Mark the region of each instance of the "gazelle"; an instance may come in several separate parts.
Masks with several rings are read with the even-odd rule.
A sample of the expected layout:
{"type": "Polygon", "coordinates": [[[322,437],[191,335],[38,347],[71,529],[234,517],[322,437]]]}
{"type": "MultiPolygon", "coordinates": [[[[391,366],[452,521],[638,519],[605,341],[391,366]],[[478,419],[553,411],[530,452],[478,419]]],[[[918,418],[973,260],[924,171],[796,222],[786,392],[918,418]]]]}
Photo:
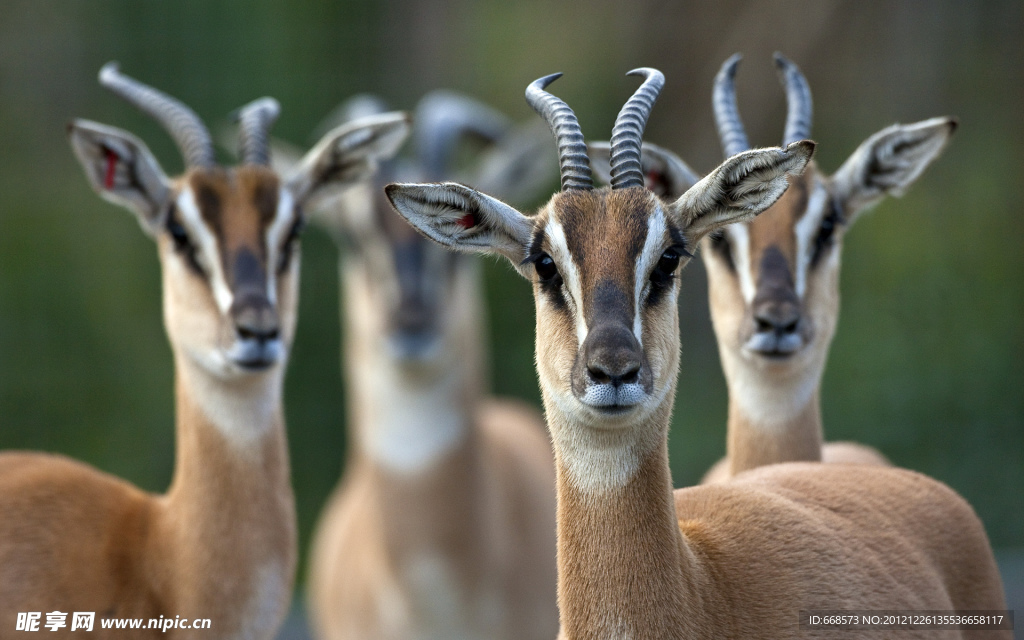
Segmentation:
{"type": "MultiPolygon", "coordinates": [[[[164,318],[175,362],[176,456],[173,480],[166,495],[153,495],[79,462],[57,455],[9,451],[0,455],[0,617],[4,636],[15,628],[17,612],[94,612],[100,617],[157,619],[161,628],[138,632],[132,637],[272,638],[291,600],[296,551],[295,516],[282,407],[282,381],[296,320],[301,209],[326,187],[361,178],[379,158],[395,151],[409,130],[405,116],[393,114],[338,129],[325,136],[293,174],[282,178],[268,167],[267,131],[280,110],[273,98],[260,99],[240,110],[242,165],[232,168],[217,166],[208,131],[191,108],[122,74],[112,62],[100,70],[100,84],[156,119],[171,134],[185,158],[186,172],[174,180],[166,176],[144,142],[124,130],[78,119],[69,126],[70,141],[92,187],[107,200],[133,211],[146,234],[155,239],[162,270],[164,318]],[[211,620],[210,630],[193,631],[187,627],[198,617],[211,620]]],[[[122,632],[102,630],[98,619],[93,632],[111,638],[122,632]]]]}
{"type": "MultiPolygon", "coordinates": [[[[839,315],[839,267],[845,230],[859,215],[889,194],[901,195],[941,153],[957,124],[952,118],[935,118],[918,123],[888,127],[867,139],[836,173],[828,177],[812,162],[802,176],[793,178],[790,189],[778,202],[752,221],[729,226],[704,240],[711,313],[729,393],[727,455],[707,472],[702,482],[719,482],[747,469],[778,462],[816,461],[889,465],[888,460],[873,448],[850,442],[824,443],[819,397],[821,379],[839,315]]],[[[740,55],[728,59],[716,78],[712,105],[726,157],[749,149],[749,144],[735,102],[734,78],[740,55]]],[[[812,117],[811,95],[808,83],[796,65],[777,53],[774,59],[787,95],[788,111],[783,144],[809,137],[812,117]]],[[[699,179],[682,160],[666,149],[644,144],[643,168],[665,197],[676,198],[699,179]]],[[[599,171],[606,166],[607,145],[593,145],[599,171]]]]}
{"type": "Polygon", "coordinates": [[[504,116],[464,96],[435,92],[421,100],[414,119],[415,161],[387,163],[377,178],[345,193],[330,210],[317,215],[343,248],[341,266],[348,412],[349,450],[343,480],[328,502],[316,531],[310,559],[309,604],[318,636],[328,639],[448,639],[493,638],[550,640],[557,633],[554,466],[541,414],[523,403],[486,398],[482,305],[477,261],[448,252],[416,233],[384,199],[382,178],[438,179],[451,174],[450,158],[460,137],[470,134],[493,141],[484,170],[468,180],[483,182],[511,197],[524,195],[551,175],[533,166],[555,168],[537,157],[531,134],[509,128],[504,116]]]}
{"type": "MultiPolygon", "coordinates": [[[[815,145],[801,140],[780,148],[746,151],[733,156],[673,202],[664,202],[645,188],[640,159],[642,129],[664,79],[656,70],[640,69],[647,78],[617,117],[611,144],[611,189],[594,189],[581,129],[569,106],[543,89],[560,74],[540,78],[527,89],[527,99],[551,126],[559,146],[562,189],[532,218],[483,193],[455,183],[389,185],[386,192],[396,208],[425,235],[456,250],[502,254],[533,284],[537,321],[536,362],[556,459],[558,506],[558,592],[562,638],[754,638],[833,637],[835,631],[813,632],[797,628],[801,609],[1001,609],[1004,605],[1000,580],[983,527],[968,504],[946,486],[914,472],[884,467],[790,463],[753,470],[725,484],[672,491],[667,455],[667,433],[679,361],[677,273],[703,236],[728,223],[744,221],[775,203],[787,188],[787,174],[801,172],[815,145]]],[[[937,637],[932,630],[907,637],[937,637]]]]}

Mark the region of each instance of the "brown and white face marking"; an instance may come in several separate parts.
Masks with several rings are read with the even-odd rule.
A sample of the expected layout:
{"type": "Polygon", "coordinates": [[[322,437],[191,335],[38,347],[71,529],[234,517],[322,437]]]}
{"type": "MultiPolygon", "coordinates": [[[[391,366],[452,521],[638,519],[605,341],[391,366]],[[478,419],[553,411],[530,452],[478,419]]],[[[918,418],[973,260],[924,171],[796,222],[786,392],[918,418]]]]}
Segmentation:
{"type": "Polygon", "coordinates": [[[208,132],[195,114],[182,103],[120,73],[113,63],[101,70],[100,82],[161,122],[176,141],[186,159],[187,171],[175,180],[168,178],[144,143],[126,131],[79,119],[69,126],[69,140],[92,186],[102,197],[135,213],[145,232],[157,240],[163,270],[165,322],[174,350],[216,377],[232,377],[275,368],[285,360],[295,327],[298,268],[298,234],[302,226],[302,206],[332,188],[359,180],[374,168],[379,158],[391,156],[408,134],[408,121],[404,114],[385,114],[351,123],[329,132],[284,180],[269,167],[267,131],[279,112],[276,101],[264,97],[239,110],[243,165],[229,169],[216,166],[208,132]]]}
{"type": "Polygon", "coordinates": [[[660,403],[673,383],[678,356],[665,336],[676,331],[676,272],[695,246],[688,243],[678,220],[645,188],[631,188],[622,190],[570,191],[557,194],[537,218],[525,261],[534,284],[537,307],[538,363],[545,391],[565,410],[584,414],[589,421],[615,422],[619,415],[643,413],[660,403]]]}
{"type": "MultiPolygon", "coordinates": [[[[533,219],[485,194],[454,183],[389,185],[385,191],[396,209],[429,238],[454,249],[498,253],[508,258],[524,276],[533,281],[537,313],[537,361],[542,389],[548,402],[585,425],[629,426],[661,405],[674,387],[678,350],[676,273],[702,236],[729,222],[750,218],[777,200],[787,188],[786,172],[801,172],[813,151],[813,143],[799,142],[787,148],[752,151],[732,158],[669,205],[642,187],[643,176],[630,171],[611,189],[592,190],[589,169],[570,165],[587,155],[583,142],[565,144],[562,137],[563,189],[533,219]]],[[[544,91],[542,99],[557,102],[536,108],[547,118],[564,124],[568,107],[544,91]]],[[[661,74],[647,70],[648,80],[636,94],[641,94],[661,74]]],[[[558,76],[549,76],[530,86],[541,88],[558,76]]],[[[637,135],[635,155],[639,160],[639,140],[637,135]]]]}
{"type": "MultiPolygon", "coordinates": [[[[788,410],[800,410],[820,380],[839,317],[839,273],[842,244],[847,228],[860,214],[890,194],[900,196],[941,153],[957,124],[951,118],[935,118],[910,125],[892,125],[867,139],[833,176],[824,175],[813,163],[802,176],[791,176],[789,190],[772,206],[754,220],[729,225],[704,239],[711,312],[726,372],[735,397],[746,404],[750,416],[786,420],[788,410]]],[[[655,191],[668,200],[681,196],[698,178],[680,158],[666,149],[644,143],[640,167],[655,191]]],[[[716,83],[714,106],[724,147],[729,154],[744,152],[748,144],[736,110],[732,81],[739,59],[736,55],[724,64],[716,83]]],[[[776,59],[787,93],[790,108],[785,141],[810,135],[810,91],[795,64],[777,54],[776,59]]],[[[610,181],[608,143],[592,143],[589,150],[598,176],[610,181]]]]}
{"type": "MultiPolygon", "coordinates": [[[[785,420],[785,412],[771,399],[753,391],[770,379],[774,385],[787,387],[789,393],[778,397],[799,411],[819,384],[839,314],[839,274],[842,240],[848,226],[859,214],[888,194],[900,195],[941,152],[955,128],[955,121],[944,117],[909,125],[894,125],[870,137],[831,178],[814,167],[793,181],[788,193],[756,220],[730,226],[705,240],[712,316],[724,364],[733,390],[747,399],[752,417],[764,412],[785,420]]],[[[797,66],[777,53],[775,59],[790,104],[784,141],[809,136],[811,117],[810,88],[797,66]]],[[[714,106],[727,155],[746,148],[746,137],[736,110],[732,81],[739,59],[736,55],[725,63],[716,81],[714,106]]]]}
{"type": "MultiPolygon", "coordinates": [[[[548,183],[553,168],[546,129],[541,140],[536,127],[514,127],[504,115],[470,97],[448,91],[434,91],[423,97],[416,106],[410,157],[394,159],[382,165],[373,180],[352,187],[336,199],[312,213],[312,221],[326,228],[343,250],[343,270],[347,283],[347,313],[366,325],[359,339],[376,343],[370,347],[376,356],[434,370],[441,366],[466,366],[466,351],[478,348],[481,317],[478,298],[478,266],[473,258],[448,251],[423,237],[398,215],[382,193],[387,182],[452,178],[470,184],[486,184],[488,189],[516,199],[531,198],[539,184],[548,183]],[[469,138],[486,144],[479,155],[479,165],[468,172],[457,172],[452,165],[459,144],[469,138]]],[[[358,112],[377,112],[387,108],[379,99],[360,95],[337,110],[342,118],[358,112]]]]}
{"type": "Polygon", "coordinates": [[[266,369],[284,360],[294,332],[298,262],[298,235],[304,221],[291,193],[281,186],[278,176],[267,167],[244,166],[230,169],[215,168],[192,171],[182,179],[180,189],[170,206],[158,241],[165,270],[165,321],[173,342],[186,355],[212,373],[223,376],[266,369]]]}

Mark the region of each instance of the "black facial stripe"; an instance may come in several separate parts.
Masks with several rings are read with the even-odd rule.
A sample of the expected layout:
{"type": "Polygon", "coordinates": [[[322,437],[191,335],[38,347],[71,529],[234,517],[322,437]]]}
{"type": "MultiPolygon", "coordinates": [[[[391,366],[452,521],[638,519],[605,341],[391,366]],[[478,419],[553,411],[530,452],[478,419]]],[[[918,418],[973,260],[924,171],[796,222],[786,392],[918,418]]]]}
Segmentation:
{"type": "Polygon", "coordinates": [[[829,198],[829,211],[823,217],[818,230],[815,236],[810,264],[811,268],[816,267],[828,248],[832,246],[834,233],[837,227],[845,224],[840,208],[835,198],[829,198]]]}
{"type": "Polygon", "coordinates": [[[519,264],[524,265],[537,259],[541,253],[544,253],[543,247],[546,237],[543,227],[536,229],[527,251],[527,254],[523,261],[519,264]]]}
{"type": "Polygon", "coordinates": [[[674,247],[685,257],[692,258],[693,256],[692,252],[690,251],[685,237],[680,229],[673,225],[669,224],[668,227],[668,233],[674,247]]]}

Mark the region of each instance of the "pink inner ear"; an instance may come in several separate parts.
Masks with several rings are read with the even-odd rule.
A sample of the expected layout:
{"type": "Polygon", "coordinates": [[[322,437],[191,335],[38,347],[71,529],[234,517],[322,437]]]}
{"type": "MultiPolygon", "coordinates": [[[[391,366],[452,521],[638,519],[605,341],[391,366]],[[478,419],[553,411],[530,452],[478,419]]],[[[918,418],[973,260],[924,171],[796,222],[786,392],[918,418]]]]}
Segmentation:
{"type": "Polygon", "coordinates": [[[105,157],[107,162],[104,181],[104,185],[107,190],[113,189],[114,184],[115,172],[118,159],[117,154],[108,148],[104,147],[105,157]]]}
{"type": "Polygon", "coordinates": [[[457,224],[466,229],[472,228],[478,224],[478,222],[475,214],[472,213],[468,213],[457,221],[457,224]]]}
{"type": "Polygon", "coordinates": [[[652,190],[655,185],[659,184],[661,180],[661,176],[659,172],[652,169],[648,173],[646,177],[646,183],[645,185],[647,189],[652,190]]]}

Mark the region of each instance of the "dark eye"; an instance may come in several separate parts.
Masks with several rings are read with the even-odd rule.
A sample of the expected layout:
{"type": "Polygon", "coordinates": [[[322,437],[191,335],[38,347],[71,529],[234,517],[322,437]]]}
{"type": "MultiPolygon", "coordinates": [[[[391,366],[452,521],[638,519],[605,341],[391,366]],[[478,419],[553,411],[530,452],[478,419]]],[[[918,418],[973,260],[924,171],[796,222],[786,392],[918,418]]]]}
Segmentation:
{"type": "Polygon", "coordinates": [[[543,254],[534,261],[535,268],[542,283],[554,283],[559,277],[559,273],[554,261],[548,254],[543,254]]]}
{"type": "Polygon", "coordinates": [[[203,270],[198,261],[196,247],[191,241],[187,231],[177,218],[173,211],[167,218],[166,229],[174,244],[175,251],[182,255],[191,269],[198,274],[203,275],[203,270]]]}
{"type": "Polygon", "coordinates": [[[651,282],[656,285],[666,285],[670,281],[679,265],[681,257],[681,252],[674,248],[668,248],[662,255],[650,275],[651,282]]]}
{"type": "Polygon", "coordinates": [[[284,272],[287,268],[291,260],[295,245],[301,233],[305,226],[304,216],[298,213],[282,245],[278,265],[278,273],[284,272]]]}

